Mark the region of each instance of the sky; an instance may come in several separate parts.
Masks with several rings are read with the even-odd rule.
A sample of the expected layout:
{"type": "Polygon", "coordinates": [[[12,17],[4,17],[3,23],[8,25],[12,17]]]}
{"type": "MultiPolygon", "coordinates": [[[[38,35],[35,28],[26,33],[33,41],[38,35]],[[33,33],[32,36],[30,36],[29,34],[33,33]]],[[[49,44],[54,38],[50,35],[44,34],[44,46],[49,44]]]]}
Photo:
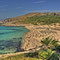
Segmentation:
{"type": "Polygon", "coordinates": [[[30,13],[35,12],[60,12],[60,0],[0,0],[0,20],[2,20],[6,18],[9,18],[19,16],[30,13]]]}

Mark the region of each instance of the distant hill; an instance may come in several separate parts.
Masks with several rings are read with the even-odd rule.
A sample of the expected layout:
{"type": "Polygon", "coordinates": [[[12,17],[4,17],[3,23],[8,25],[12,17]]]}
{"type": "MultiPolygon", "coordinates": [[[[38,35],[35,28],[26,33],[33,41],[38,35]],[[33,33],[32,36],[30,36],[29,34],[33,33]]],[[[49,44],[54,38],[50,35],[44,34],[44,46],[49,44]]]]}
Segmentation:
{"type": "Polygon", "coordinates": [[[2,21],[4,25],[7,24],[36,24],[34,25],[41,24],[47,24],[56,23],[60,23],[60,13],[31,13],[21,16],[10,18],[6,19],[2,21]]]}

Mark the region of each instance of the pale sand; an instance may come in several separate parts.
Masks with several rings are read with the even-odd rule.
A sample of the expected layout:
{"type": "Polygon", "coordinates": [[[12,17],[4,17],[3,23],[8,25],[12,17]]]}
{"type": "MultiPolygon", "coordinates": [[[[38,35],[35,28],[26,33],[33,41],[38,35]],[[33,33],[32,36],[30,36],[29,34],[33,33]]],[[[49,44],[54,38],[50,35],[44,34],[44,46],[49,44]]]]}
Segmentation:
{"type": "Polygon", "coordinates": [[[59,41],[59,45],[60,43],[60,26],[55,26],[41,25],[37,26],[31,25],[33,26],[27,26],[25,27],[31,31],[27,33],[24,39],[24,43],[22,43],[22,47],[21,48],[25,50],[30,50],[28,49],[32,50],[30,49],[35,49],[39,48],[42,44],[41,45],[41,40],[45,39],[45,38],[49,37],[53,39],[55,39],[59,41]]]}

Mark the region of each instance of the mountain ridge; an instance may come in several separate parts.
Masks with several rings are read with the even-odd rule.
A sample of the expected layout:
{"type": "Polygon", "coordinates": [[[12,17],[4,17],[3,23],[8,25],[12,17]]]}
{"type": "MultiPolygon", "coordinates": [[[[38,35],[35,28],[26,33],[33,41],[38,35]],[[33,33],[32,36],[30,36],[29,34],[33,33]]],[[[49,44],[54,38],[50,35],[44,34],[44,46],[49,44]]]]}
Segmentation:
{"type": "MultiPolygon", "coordinates": [[[[60,16],[60,13],[55,13],[55,12],[50,13],[49,11],[48,13],[30,13],[22,16],[12,17],[12,18],[9,18],[2,21],[1,21],[3,23],[3,25],[5,25],[9,23],[9,24],[25,24],[25,23],[22,23],[25,22],[25,20],[27,20],[30,19],[30,17],[34,17],[34,16],[51,16],[52,15],[52,16],[60,16]],[[21,22],[22,20],[23,22],[21,22]],[[23,21],[24,20],[24,21],[23,21]]],[[[31,22],[29,23],[28,24],[31,24],[31,22]]],[[[48,18],[48,17],[45,17],[48,18]]],[[[37,20],[36,18],[35,19],[37,20]]],[[[26,21],[26,22],[28,22],[26,21]]],[[[39,18],[40,19],[40,18],[39,18]]],[[[44,18],[43,18],[44,19],[44,18]]],[[[30,20],[29,20],[30,21],[30,20]]],[[[32,20],[33,21],[33,20],[32,20]]],[[[26,24],[27,24],[27,23],[26,24]]]]}

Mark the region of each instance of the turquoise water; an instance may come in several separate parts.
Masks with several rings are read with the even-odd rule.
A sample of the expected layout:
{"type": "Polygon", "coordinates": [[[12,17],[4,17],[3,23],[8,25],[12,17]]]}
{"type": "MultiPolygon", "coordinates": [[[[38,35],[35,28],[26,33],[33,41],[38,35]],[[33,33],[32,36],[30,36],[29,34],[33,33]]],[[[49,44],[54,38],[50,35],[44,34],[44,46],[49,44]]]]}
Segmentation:
{"type": "Polygon", "coordinates": [[[26,33],[30,31],[24,27],[10,27],[0,26],[0,54],[8,53],[12,53],[16,52],[18,44],[18,43],[22,41],[26,33]]]}

